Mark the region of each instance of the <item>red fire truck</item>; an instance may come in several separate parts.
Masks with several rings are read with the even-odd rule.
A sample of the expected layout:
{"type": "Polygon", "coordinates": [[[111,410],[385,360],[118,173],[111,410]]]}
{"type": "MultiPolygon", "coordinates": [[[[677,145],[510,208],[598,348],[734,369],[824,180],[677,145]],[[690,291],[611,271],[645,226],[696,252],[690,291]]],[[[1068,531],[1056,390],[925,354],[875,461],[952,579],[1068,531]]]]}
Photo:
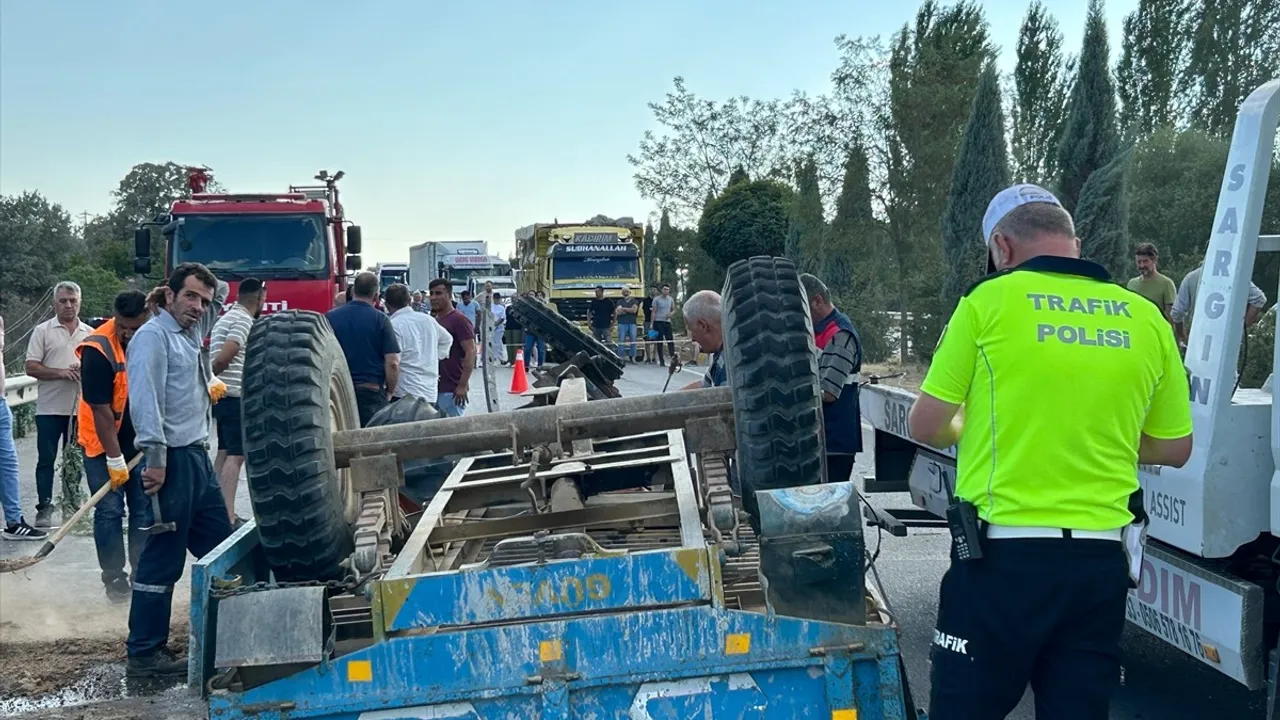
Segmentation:
{"type": "Polygon", "coordinates": [[[324,312],[332,308],[335,295],[346,289],[348,272],[360,269],[361,228],[347,223],[338,195],[337,183],[345,174],[341,171],[331,175],[323,169],[314,178],[323,184],[290,187],[287,193],[248,194],[204,192],[211,176],[209,168],[189,168],[188,177],[189,197],[176,200],[168,212],[135,232],[135,271],[143,276],[151,273],[152,227],[159,227],[163,238],[165,275],[181,262],[200,262],[230,286],[229,299],[234,300],[240,280],[254,276],[268,284],[266,313],[290,308],[324,312]]]}

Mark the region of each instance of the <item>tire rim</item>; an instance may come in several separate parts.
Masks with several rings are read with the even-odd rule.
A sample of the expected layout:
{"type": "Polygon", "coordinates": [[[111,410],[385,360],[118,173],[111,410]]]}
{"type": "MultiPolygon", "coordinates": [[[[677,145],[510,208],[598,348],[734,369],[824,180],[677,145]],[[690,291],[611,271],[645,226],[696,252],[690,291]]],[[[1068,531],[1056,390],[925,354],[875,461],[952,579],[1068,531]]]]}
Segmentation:
{"type": "MultiPolygon", "coordinates": [[[[345,401],[342,384],[338,380],[338,376],[331,376],[329,391],[329,405],[330,427],[333,432],[352,429],[357,426],[350,414],[351,403],[345,401]]],[[[348,468],[336,469],[342,502],[344,519],[348,525],[354,524],[360,515],[359,498],[353,491],[348,468]]]]}

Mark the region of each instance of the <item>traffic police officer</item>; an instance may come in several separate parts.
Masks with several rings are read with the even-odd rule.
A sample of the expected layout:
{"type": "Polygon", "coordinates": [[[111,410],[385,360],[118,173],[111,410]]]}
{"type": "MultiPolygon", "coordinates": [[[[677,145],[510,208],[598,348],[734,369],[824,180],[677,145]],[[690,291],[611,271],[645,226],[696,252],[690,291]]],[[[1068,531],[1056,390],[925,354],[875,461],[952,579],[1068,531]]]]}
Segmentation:
{"type": "Polygon", "coordinates": [[[1137,463],[1182,467],[1192,451],[1188,384],[1171,328],[1156,305],[1112,281],[1104,268],[1081,258],[1071,217],[1051,193],[1034,185],[1017,185],[998,193],[986,210],[982,227],[995,272],[974,284],[960,301],[944,332],[908,424],[915,439],[941,449],[958,443],[956,497],[947,516],[953,531],[974,539],[966,560],[963,543],[953,542],[952,564],[942,580],[932,660],[931,720],[1004,718],[1019,702],[1029,682],[1034,691],[1038,717],[1104,720],[1120,674],[1119,651],[1127,593],[1142,555],[1137,540],[1146,524],[1138,500],[1137,463]]]}

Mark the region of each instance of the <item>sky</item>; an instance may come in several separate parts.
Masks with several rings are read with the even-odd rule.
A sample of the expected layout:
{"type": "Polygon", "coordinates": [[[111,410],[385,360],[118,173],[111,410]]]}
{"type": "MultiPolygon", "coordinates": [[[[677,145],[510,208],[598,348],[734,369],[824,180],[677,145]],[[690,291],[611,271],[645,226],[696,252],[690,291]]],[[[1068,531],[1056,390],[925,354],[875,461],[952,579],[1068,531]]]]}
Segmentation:
{"type": "MultiPolygon", "coordinates": [[[[409,246],[433,239],[487,239],[493,252],[508,253],[515,228],[537,222],[584,220],[596,214],[646,219],[655,208],[636,191],[627,153],[634,153],[645,129],[657,129],[646,103],[661,100],[678,74],[702,98],[785,97],[795,89],[822,94],[837,63],[836,35],[890,35],[913,18],[919,3],[818,0],[493,1],[462,3],[433,0],[222,0],[216,3],[175,3],[164,0],[1,0],[0,5],[0,195],[37,190],[75,215],[105,213],[118,181],[138,162],[208,165],[221,185],[236,192],[268,192],[310,182],[320,168],[347,173],[340,186],[348,218],[363,227],[365,264],[407,260],[409,246]]],[[[1030,0],[989,0],[983,4],[1004,71],[1011,70],[1017,32],[1030,0]]],[[[1087,1],[1044,0],[1062,27],[1066,51],[1079,52],[1087,1]]],[[[1113,62],[1118,53],[1120,21],[1138,0],[1105,0],[1113,62]]]]}

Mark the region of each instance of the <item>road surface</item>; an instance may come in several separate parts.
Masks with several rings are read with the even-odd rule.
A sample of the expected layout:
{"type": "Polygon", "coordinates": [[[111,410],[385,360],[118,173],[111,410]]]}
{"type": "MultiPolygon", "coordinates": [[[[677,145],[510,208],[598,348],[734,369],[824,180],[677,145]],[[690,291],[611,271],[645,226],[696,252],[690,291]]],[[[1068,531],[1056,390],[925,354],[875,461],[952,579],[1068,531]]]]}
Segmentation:
{"type": "MultiPolygon", "coordinates": [[[[48,560],[22,574],[0,577],[0,644],[36,639],[48,641],[86,637],[123,639],[126,616],[124,609],[109,605],[102,593],[90,538],[69,537],[48,560]]],[[[1171,720],[1206,717],[1251,720],[1263,718],[1264,692],[1253,693],[1132,627],[1126,633],[1123,683],[1113,704],[1111,717],[1116,720],[1171,720]]],[[[943,530],[918,530],[905,538],[881,537],[882,547],[877,565],[902,629],[902,645],[914,694],[923,705],[929,695],[928,652],[932,638],[938,583],[947,566],[948,537],[943,530]]],[[[178,694],[158,698],[108,703],[87,713],[87,706],[66,714],[49,710],[19,717],[59,717],[100,720],[129,717],[145,720],[192,717],[192,705],[178,694]]],[[[667,375],[664,368],[630,365],[617,386],[626,397],[660,392],[667,375]]],[[[18,440],[24,498],[29,513],[33,498],[34,438],[18,440]]],[[[512,409],[520,400],[504,391],[510,387],[510,370],[500,368],[497,381],[502,409],[512,409]]],[[[5,698],[0,691],[0,715],[37,708],[27,699],[5,698]]],[[[871,496],[871,503],[880,508],[908,506],[906,494],[871,496]]],[[[0,546],[0,556],[11,557],[34,552],[33,544],[8,542],[0,546]]],[[[672,379],[670,392],[699,378],[700,368],[686,369],[672,379]]],[[[1029,696],[1010,717],[1014,720],[1033,720],[1035,712],[1029,696]]],[[[252,515],[247,493],[242,483],[236,509],[244,517],[252,515]]],[[[872,473],[869,454],[858,458],[856,478],[872,473]]],[[[175,622],[185,617],[186,587],[175,601],[175,622]]],[[[874,547],[878,535],[871,529],[867,545],[874,547]]],[[[118,696],[121,684],[118,680],[107,689],[118,696]]],[[[484,403],[476,396],[472,412],[479,412],[484,403]]],[[[871,436],[864,426],[865,444],[870,449],[871,436]]],[[[121,645],[116,662],[124,658],[121,645]]]]}

